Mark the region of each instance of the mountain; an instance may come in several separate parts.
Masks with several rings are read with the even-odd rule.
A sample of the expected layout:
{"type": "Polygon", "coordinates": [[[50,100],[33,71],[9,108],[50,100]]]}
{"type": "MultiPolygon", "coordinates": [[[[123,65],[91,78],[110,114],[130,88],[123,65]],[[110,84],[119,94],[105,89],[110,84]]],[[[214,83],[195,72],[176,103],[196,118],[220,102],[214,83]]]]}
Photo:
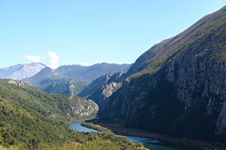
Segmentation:
{"type": "Polygon", "coordinates": [[[63,78],[62,76],[54,72],[51,68],[47,67],[46,67],[39,72],[33,76],[29,78],[24,79],[23,81],[26,81],[27,84],[34,86],[38,85],[44,80],[48,78],[59,79],[59,78],[63,78]]]}
{"type": "Polygon", "coordinates": [[[29,64],[20,64],[12,66],[5,68],[0,69],[0,78],[4,79],[8,78],[6,79],[12,79],[19,80],[30,77],[34,75],[40,71],[47,66],[43,65],[45,64],[37,63],[33,63],[29,64]]]}
{"type": "Polygon", "coordinates": [[[77,97],[62,95],[50,95],[43,92],[20,81],[10,80],[0,80],[0,149],[5,148],[3,149],[16,150],[69,150],[74,149],[78,150],[93,149],[112,149],[116,150],[127,149],[136,150],[142,146],[141,144],[135,144],[123,137],[116,136],[113,134],[84,133],[71,130],[69,123],[77,119],[82,119],[92,117],[96,114],[98,107],[94,102],[77,97]]]}
{"type": "Polygon", "coordinates": [[[102,111],[98,113],[99,122],[105,122],[116,123],[128,127],[137,128],[152,132],[164,134],[182,138],[204,139],[221,142],[225,144],[226,134],[226,92],[225,94],[226,81],[226,6],[217,12],[207,15],[183,32],[169,39],[163,41],[155,45],[138,58],[128,71],[121,87],[108,98],[109,103],[102,111]]]}
{"type": "Polygon", "coordinates": [[[50,68],[48,67],[46,67],[35,75],[29,78],[23,79],[22,81],[32,86],[34,86],[48,93],[55,94],[66,94],[77,95],[88,83],[84,81],[76,81],[70,78],[62,76],[50,68]]]}
{"type": "Polygon", "coordinates": [[[90,66],[73,65],[69,66],[61,66],[55,70],[50,69],[52,68],[47,67],[45,68],[35,75],[29,78],[23,79],[23,81],[30,85],[35,86],[44,91],[48,93],[59,94],[69,94],[76,95],[82,91],[88,84],[88,83],[97,78],[103,75],[113,73],[120,71],[125,72],[128,70],[131,65],[124,64],[120,65],[116,64],[100,63],[102,64],[97,64],[90,66]]]}
{"type": "Polygon", "coordinates": [[[36,89],[36,88],[28,86],[28,85],[20,81],[10,80],[0,80],[0,145],[3,145],[4,147],[13,146],[17,146],[19,147],[14,149],[45,149],[41,146],[50,145],[59,145],[60,143],[69,142],[71,137],[77,136],[82,137],[77,134],[73,134],[69,127],[68,122],[73,119],[77,119],[81,118],[92,117],[97,112],[98,108],[94,102],[77,97],[72,97],[60,95],[50,95],[36,89]]]}
{"type": "Polygon", "coordinates": [[[131,65],[129,64],[113,64],[105,63],[101,63],[99,64],[95,64],[90,66],[72,65],[61,66],[56,69],[55,72],[63,76],[65,76],[73,79],[77,81],[84,81],[91,82],[95,79],[106,74],[112,74],[120,71],[125,72],[129,69],[131,65]]]}
{"type": "Polygon", "coordinates": [[[107,74],[100,77],[96,79],[84,88],[78,95],[78,96],[83,97],[88,99],[92,99],[95,103],[97,103],[100,109],[104,108],[108,102],[108,97],[109,97],[115,92],[119,89],[122,83],[124,75],[123,72],[117,72],[119,73],[111,74],[107,74]]]}
{"type": "Polygon", "coordinates": [[[71,95],[75,96],[76,95],[86,87],[88,83],[84,81],[77,81],[69,79],[46,79],[40,84],[42,85],[37,86],[37,87],[46,92],[52,94],[64,94],[71,95]]]}

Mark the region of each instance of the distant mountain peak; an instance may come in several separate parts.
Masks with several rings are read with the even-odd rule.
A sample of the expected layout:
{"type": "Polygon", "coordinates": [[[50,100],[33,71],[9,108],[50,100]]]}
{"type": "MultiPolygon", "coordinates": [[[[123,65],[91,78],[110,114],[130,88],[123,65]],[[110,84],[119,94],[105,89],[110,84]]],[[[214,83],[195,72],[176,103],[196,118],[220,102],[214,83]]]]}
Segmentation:
{"type": "Polygon", "coordinates": [[[64,76],[74,79],[78,81],[84,81],[91,82],[97,78],[103,75],[108,74],[113,74],[117,72],[121,71],[125,73],[129,69],[131,65],[129,64],[120,64],[110,63],[102,62],[104,63],[99,63],[91,65],[91,66],[73,65],[67,65],[58,67],[55,71],[56,72],[61,75],[64,76]]]}
{"type": "Polygon", "coordinates": [[[19,64],[3,68],[0,69],[0,78],[12,79],[17,80],[22,80],[22,79],[30,77],[34,75],[40,71],[47,66],[41,63],[31,63],[29,64],[19,64]]]}

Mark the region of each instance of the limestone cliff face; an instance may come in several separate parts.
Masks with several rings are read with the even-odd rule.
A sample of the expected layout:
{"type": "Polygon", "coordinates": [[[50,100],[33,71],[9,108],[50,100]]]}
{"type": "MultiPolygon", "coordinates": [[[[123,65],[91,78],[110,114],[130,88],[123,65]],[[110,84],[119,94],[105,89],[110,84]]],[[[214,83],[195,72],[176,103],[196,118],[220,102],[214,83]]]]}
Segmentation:
{"type": "Polygon", "coordinates": [[[70,100],[71,101],[70,105],[68,109],[68,115],[75,116],[79,116],[81,118],[91,117],[95,116],[98,110],[98,108],[97,104],[90,100],[85,100],[81,98],[77,97],[71,97],[70,100]]]}
{"type": "Polygon", "coordinates": [[[81,92],[77,95],[86,98],[91,99],[99,105],[100,111],[105,107],[108,102],[108,98],[116,91],[120,88],[122,80],[123,80],[123,72],[117,72],[119,73],[111,74],[107,74],[98,78],[95,80],[90,84],[81,92]]]}
{"type": "MultiPolygon", "coordinates": [[[[211,49],[207,50],[204,50],[196,54],[189,58],[184,57],[178,60],[171,64],[167,65],[165,79],[174,85],[177,94],[177,98],[185,104],[185,111],[189,110],[189,108],[194,107],[201,101],[204,101],[203,107],[205,107],[205,112],[207,116],[216,115],[217,117],[215,121],[216,125],[215,133],[219,134],[226,133],[226,115],[225,111],[226,109],[225,105],[226,101],[226,60],[218,60],[214,57],[220,52],[217,50],[215,51],[211,49]]],[[[226,52],[226,48],[224,44],[224,49],[226,52]]]]}
{"type": "Polygon", "coordinates": [[[156,45],[139,57],[134,65],[129,69],[127,74],[128,78],[125,79],[120,89],[109,97],[109,103],[102,112],[97,113],[101,122],[112,122],[121,124],[128,127],[134,127],[143,129],[149,131],[162,133],[180,137],[195,138],[203,138],[223,141],[226,137],[226,18],[226,6],[220,10],[203,18],[184,32],[170,39],[164,41],[156,45]]]}

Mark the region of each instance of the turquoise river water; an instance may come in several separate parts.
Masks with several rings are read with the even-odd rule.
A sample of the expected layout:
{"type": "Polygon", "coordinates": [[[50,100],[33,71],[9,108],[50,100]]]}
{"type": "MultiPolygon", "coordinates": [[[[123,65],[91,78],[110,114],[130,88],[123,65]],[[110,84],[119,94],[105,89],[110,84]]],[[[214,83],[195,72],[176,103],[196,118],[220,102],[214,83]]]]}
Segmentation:
{"type": "MultiPolygon", "coordinates": [[[[133,136],[124,136],[126,137],[130,140],[136,143],[140,142],[144,144],[143,145],[147,148],[150,148],[152,150],[178,150],[180,149],[176,149],[168,146],[164,146],[161,142],[153,139],[144,138],[133,136]]],[[[81,124],[83,120],[79,120],[79,121],[74,122],[70,125],[72,129],[77,131],[80,132],[98,132],[100,131],[96,131],[96,130],[81,126],[81,124]]]]}

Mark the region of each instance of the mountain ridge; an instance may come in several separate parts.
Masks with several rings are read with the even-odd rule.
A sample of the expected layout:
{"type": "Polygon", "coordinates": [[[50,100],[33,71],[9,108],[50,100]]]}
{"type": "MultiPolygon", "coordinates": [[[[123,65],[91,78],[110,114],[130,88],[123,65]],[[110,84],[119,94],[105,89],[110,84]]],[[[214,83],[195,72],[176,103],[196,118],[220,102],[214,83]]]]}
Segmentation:
{"type": "Polygon", "coordinates": [[[43,92],[23,82],[9,79],[0,80],[0,145],[3,145],[4,147],[15,146],[19,147],[15,149],[42,149],[40,144],[52,145],[58,145],[63,143],[66,141],[70,141],[70,137],[75,136],[71,132],[68,122],[73,119],[78,119],[88,117],[92,117],[97,111],[98,107],[94,102],[77,97],[73,97],[62,95],[51,95],[43,92]]]}
{"type": "Polygon", "coordinates": [[[112,74],[120,71],[124,72],[128,72],[127,71],[131,65],[129,64],[123,64],[105,63],[98,63],[90,66],[72,65],[67,65],[58,67],[55,71],[63,76],[67,76],[68,77],[76,80],[77,81],[85,81],[90,82],[99,77],[106,74],[112,74]]]}
{"type": "Polygon", "coordinates": [[[22,79],[30,77],[34,75],[40,71],[47,66],[41,63],[31,63],[29,64],[19,64],[3,68],[0,69],[0,78],[5,78],[18,80],[22,80],[22,79]]]}
{"type": "MultiPolygon", "coordinates": [[[[128,71],[128,72],[127,76],[131,76],[129,75],[137,73],[139,72],[151,65],[155,67],[159,65],[156,63],[162,63],[159,61],[159,57],[162,57],[160,52],[169,51],[169,54],[167,54],[164,57],[170,58],[170,56],[177,55],[178,50],[184,45],[189,45],[187,44],[191,43],[197,39],[201,36],[205,35],[205,33],[200,33],[203,32],[207,32],[204,30],[200,30],[200,27],[204,28],[202,27],[209,26],[206,28],[212,28],[210,27],[215,25],[211,23],[209,24],[207,23],[209,19],[213,19],[212,20],[216,19],[216,12],[210,14],[205,16],[202,18],[197,22],[190,26],[189,28],[182,32],[177,35],[163,41],[155,45],[150,49],[140,56],[136,61],[131,67],[128,71]],[[189,33],[194,32],[199,31],[200,31],[196,33],[196,35],[191,34],[189,33]],[[183,40],[187,38],[190,38],[190,41],[185,41],[183,40]],[[167,49],[170,47],[170,50],[167,49]],[[153,59],[148,59],[151,58],[153,59]],[[179,41],[179,45],[178,43],[179,41]]],[[[217,14],[224,14],[226,6],[225,6],[217,12],[221,12],[217,14]]],[[[218,21],[222,23],[224,18],[225,17],[221,17],[222,21],[218,21]]]]}
{"type": "Polygon", "coordinates": [[[224,91],[225,84],[226,56],[226,19],[226,6],[217,12],[207,15],[183,32],[169,39],[163,41],[155,45],[139,57],[127,72],[127,77],[124,81],[120,89],[110,96],[108,105],[102,111],[98,113],[99,122],[104,122],[117,123],[127,127],[139,128],[151,132],[155,132],[179,137],[190,138],[196,138],[220,141],[226,144],[224,140],[226,136],[226,95],[224,91]]]}
{"type": "Polygon", "coordinates": [[[130,65],[126,64],[122,64],[122,65],[117,64],[99,63],[101,64],[96,64],[91,66],[71,65],[61,66],[55,70],[51,69],[52,68],[47,67],[42,70],[35,75],[29,78],[23,79],[23,81],[33,86],[35,86],[48,93],[57,94],[72,94],[76,95],[80,92],[87,86],[90,81],[95,79],[107,73],[114,73],[118,71],[126,72],[130,66],[130,65]]]}

